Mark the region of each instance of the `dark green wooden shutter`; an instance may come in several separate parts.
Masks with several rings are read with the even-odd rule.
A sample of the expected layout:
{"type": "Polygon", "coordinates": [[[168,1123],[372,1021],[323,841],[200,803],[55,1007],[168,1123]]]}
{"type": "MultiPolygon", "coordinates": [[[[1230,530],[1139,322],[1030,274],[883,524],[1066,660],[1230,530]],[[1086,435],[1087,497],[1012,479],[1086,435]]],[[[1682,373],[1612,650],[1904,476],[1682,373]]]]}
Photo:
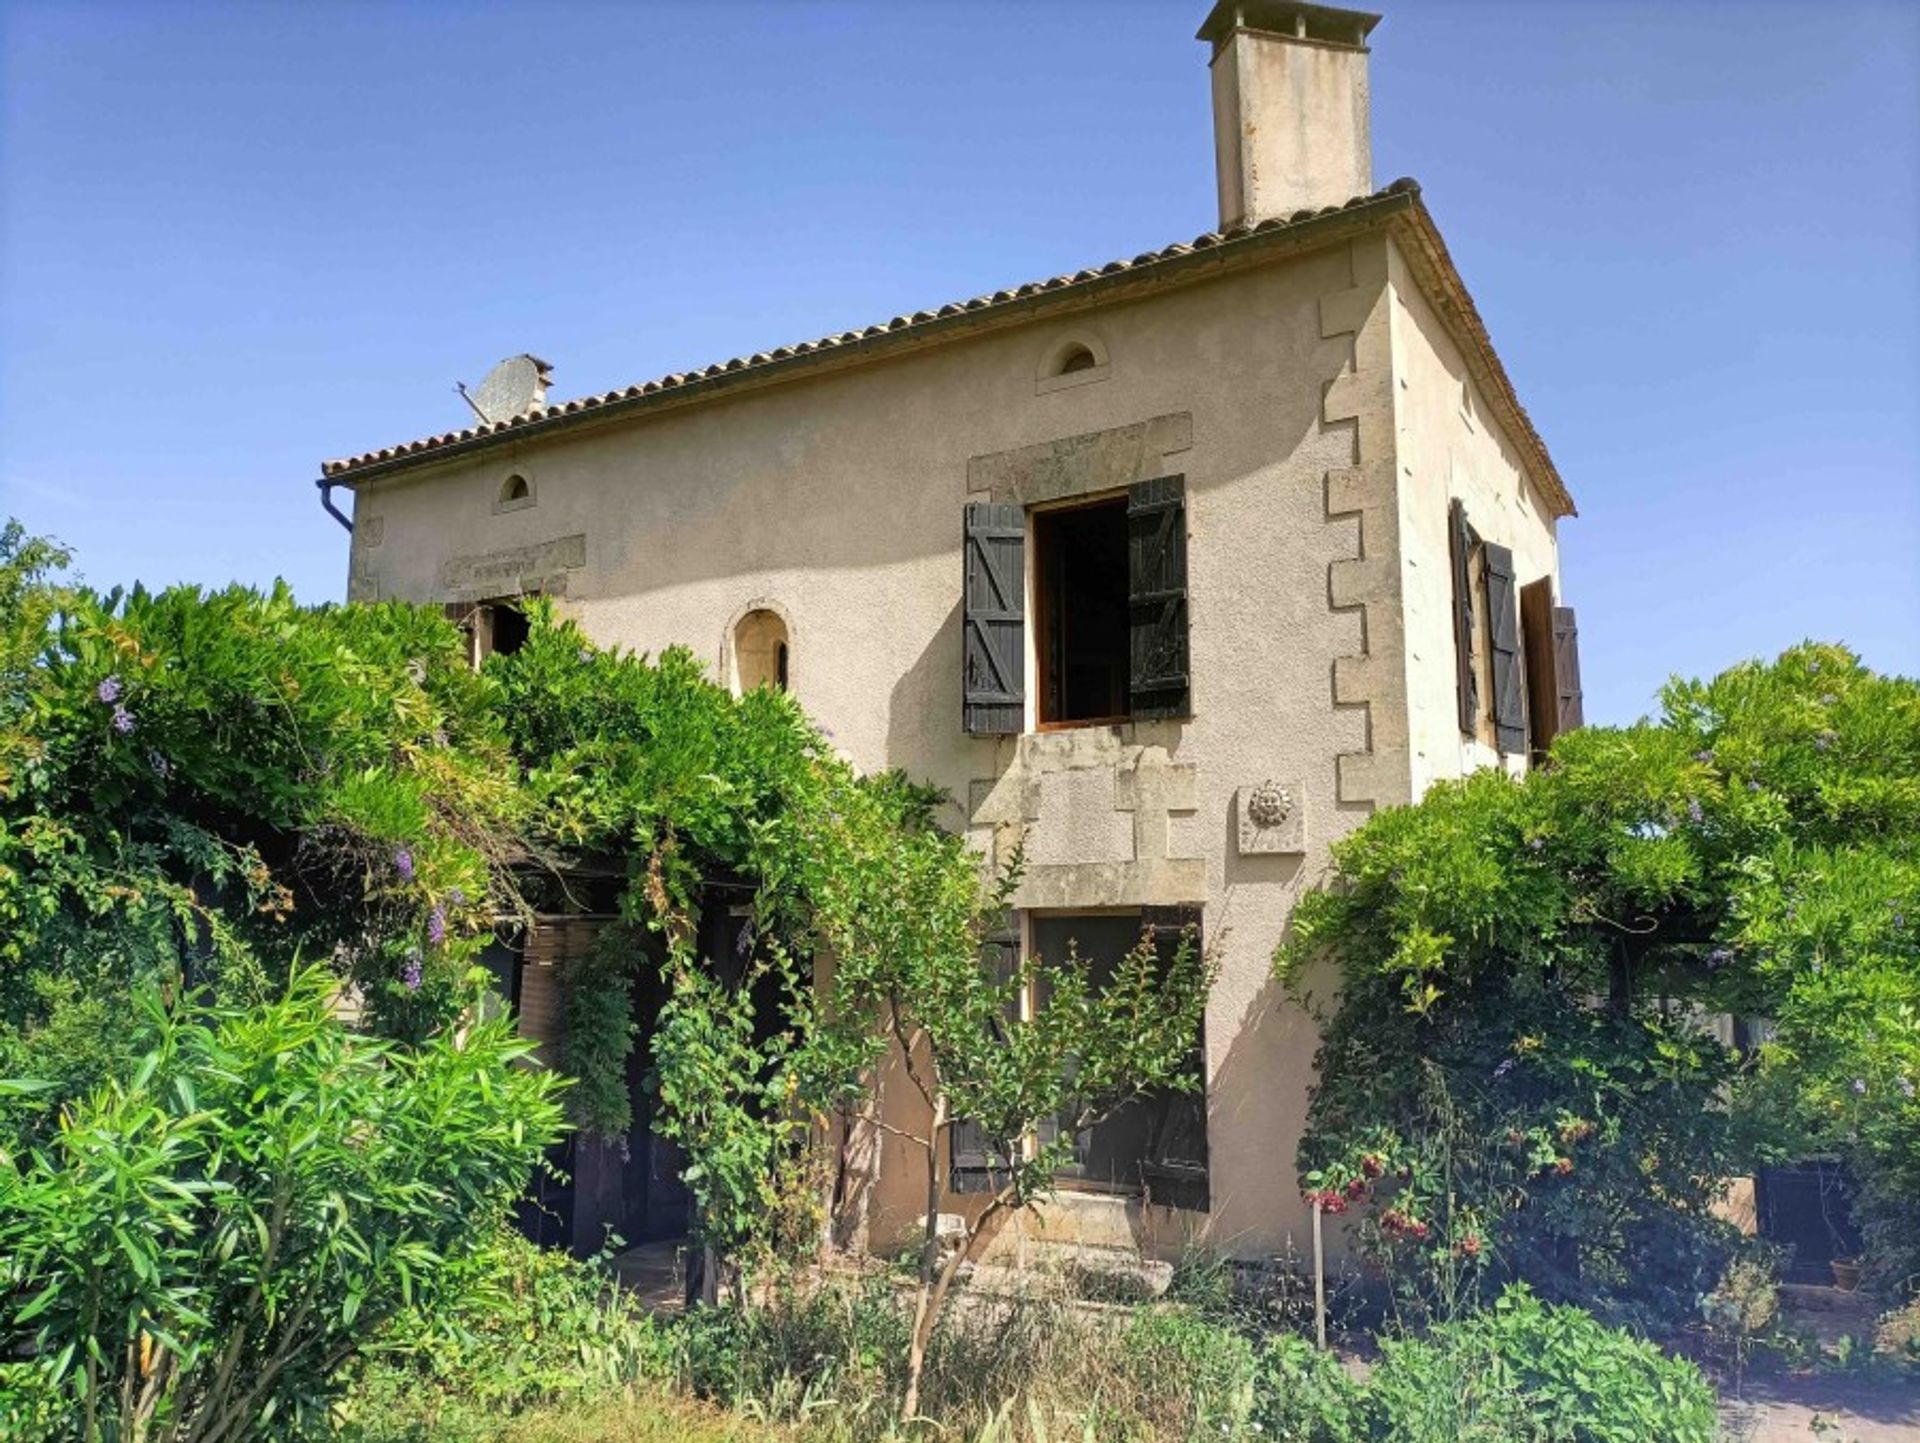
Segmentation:
{"type": "Polygon", "coordinates": [[[1017,734],[1024,729],[1024,689],[1025,516],[1020,506],[977,503],[964,508],[964,728],[973,734],[1017,734]]]}
{"type": "MultiPolygon", "coordinates": [[[[981,1125],[969,1119],[956,1119],[949,1125],[949,1190],[959,1193],[994,1191],[1005,1181],[1009,1165],[1005,1146],[992,1140],[981,1125]]],[[[1019,956],[1019,931],[1017,914],[1009,910],[998,913],[981,939],[981,963],[998,985],[1005,985],[1017,972],[1019,956]]],[[[1006,1025],[1019,1026],[1017,1000],[1009,1009],[1006,1025]]]]}
{"type": "Polygon", "coordinates": [[[1575,612],[1572,608],[1558,607],[1553,610],[1553,644],[1559,730],[1563,732],[1583,726],[1583,698],[1580,673],[1575,612]]]}
{"type": "Polygon", "coordinates": [[[1190,700],[1185,489],[1181,475],[1138,482],[1128,489],[1130,643],[1130,681],[1132,714],[1137,717],[1183,717],[1190,714],[1190,700]]]}
{"type": "Polygon", "coordinates": [[[1453,600],[1453,625],[1459,730],[1469,736],[1477,735],[1479,712],[1478,682],[1473,662],[1474,594],[1470,565],[1477,539],[1468,521],[1463,503],[1456,499],[1450,508],[1450,552],[1453,600]]]}
{"type": "Polygon", "coordinates": [[[1489,542],[1483,544],[1491,652],[1491,673],[1497,750],[1504,754],[1524,752],[1526,745],[1526,719],[1523,672],[1518,625],[1518,609],[1512,553],[1508,548],[1489,542]]]}

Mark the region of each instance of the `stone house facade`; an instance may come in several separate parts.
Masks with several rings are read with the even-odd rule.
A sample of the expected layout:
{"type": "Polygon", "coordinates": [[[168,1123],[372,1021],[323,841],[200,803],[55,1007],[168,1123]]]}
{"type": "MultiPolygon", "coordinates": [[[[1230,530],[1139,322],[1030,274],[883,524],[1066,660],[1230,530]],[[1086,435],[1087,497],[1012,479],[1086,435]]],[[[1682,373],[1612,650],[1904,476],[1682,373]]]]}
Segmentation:
{"type": "MultiPolygon", "coordinates": [[[[1204,1109],[1137,1117],[1083,1147],[1080,1168],[1036,1226],[1168,1248],[1194,1237],[1238,1256],[1268,1256],[1300,1238],[1305,1216],[1293,1160],[1312,1078],[1316,1027],[1270,977],[1270,957],[1299,895],[1325,873],[1329,844],[1370,815],[1478,766],[1514,769],[1580,714],[1573,621],[1560,596],[1556,534],[1573,501],[1520,404],[1415,183],[1373,187],[1368,136],[1367,39],[1378,17],[1282,0],[1221,0],[1199,31],[1211,55],[1220,228],[1166,249],[597,396],[548,403],[545,363],[520,360],[531,381],[513,410],[466,429],[326,464],[319,486],[352,492],[351,597],[449,602],[473,624],[476,648],[511,644],[516,597],[553,594],[598,640],[648,652],[685,643],[734,686],[784,685],[861,768],[899,767],[948,789],[952,822],[996,858],[1025,845],[1015,939],[1047,956],[1073,937],[1090,955],[1173,915],[1197,919],[1221,966],[1206,1015],[1204,1109]]],[[[918,1218],[925,1194],[904,1145],[879,1140],[867,1159],[871,1236],[888,1238],[918,1218]]],[[[967,1207],[965,1138],[955,1144],[952,1207],[967,1207]]]]}

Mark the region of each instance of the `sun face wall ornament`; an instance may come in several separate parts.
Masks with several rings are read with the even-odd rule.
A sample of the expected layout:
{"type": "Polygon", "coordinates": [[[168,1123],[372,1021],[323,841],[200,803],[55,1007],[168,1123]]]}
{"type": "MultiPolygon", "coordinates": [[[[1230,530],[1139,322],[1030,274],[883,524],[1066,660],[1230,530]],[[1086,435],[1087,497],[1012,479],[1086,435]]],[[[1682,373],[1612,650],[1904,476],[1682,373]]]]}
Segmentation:
{"type": "Polygon", "coordinates": [[[1245,855],[1305,853],[1303,786],[1297,781],[1285,783],[1269,779],[1237,790],[1235,800],[1239,854],[1245,855]]]}

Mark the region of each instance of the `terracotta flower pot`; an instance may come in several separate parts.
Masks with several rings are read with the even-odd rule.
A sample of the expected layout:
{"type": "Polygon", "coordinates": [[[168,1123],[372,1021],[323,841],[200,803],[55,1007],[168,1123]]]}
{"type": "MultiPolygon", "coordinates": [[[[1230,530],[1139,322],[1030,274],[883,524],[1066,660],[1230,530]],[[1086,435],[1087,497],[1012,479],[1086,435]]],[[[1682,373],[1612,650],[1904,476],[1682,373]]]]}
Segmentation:
{"type": "Polygon", "coordinates": [[[1858,1259],[1847,1259],[1835,1258],[1830,1260],[1830,1267],[1836,1288],[1841,1291],[1850,1293],[1858,1289],[1861,1276],[1861,1265],[1858,1259]]]}

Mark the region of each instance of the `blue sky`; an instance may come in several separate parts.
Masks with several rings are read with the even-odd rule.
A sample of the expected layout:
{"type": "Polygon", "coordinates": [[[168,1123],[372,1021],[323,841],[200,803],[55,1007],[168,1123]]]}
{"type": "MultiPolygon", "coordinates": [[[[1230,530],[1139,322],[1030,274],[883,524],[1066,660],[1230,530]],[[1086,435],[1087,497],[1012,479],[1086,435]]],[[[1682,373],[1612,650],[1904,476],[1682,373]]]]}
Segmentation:
{"type": "MultiPolygon", "coordinates": [[[[0,509],[75,546],[90,580],[289,580],[311,600],[341,594],[346,538],[315,504],[319,460],[463,423],[453,384],[522,349],[554,361],[559,396],[598,390],[1144,250],[1210,228],[1215,218],[1201,0],[1081,3],[373,4],[0,3],[0,509]]],[[[1707,672],[1809,635],[1848,641],[1880,668],[1920,673],[1920,13],[1902,3],[1395,2],[1373,40],[1376,177],[1415,175],[1584,514],[1563,528],[1565,591],[1580,611],[1590,718],[1621,721],[1643,712],[1666,674],[1707,672]]]]}

